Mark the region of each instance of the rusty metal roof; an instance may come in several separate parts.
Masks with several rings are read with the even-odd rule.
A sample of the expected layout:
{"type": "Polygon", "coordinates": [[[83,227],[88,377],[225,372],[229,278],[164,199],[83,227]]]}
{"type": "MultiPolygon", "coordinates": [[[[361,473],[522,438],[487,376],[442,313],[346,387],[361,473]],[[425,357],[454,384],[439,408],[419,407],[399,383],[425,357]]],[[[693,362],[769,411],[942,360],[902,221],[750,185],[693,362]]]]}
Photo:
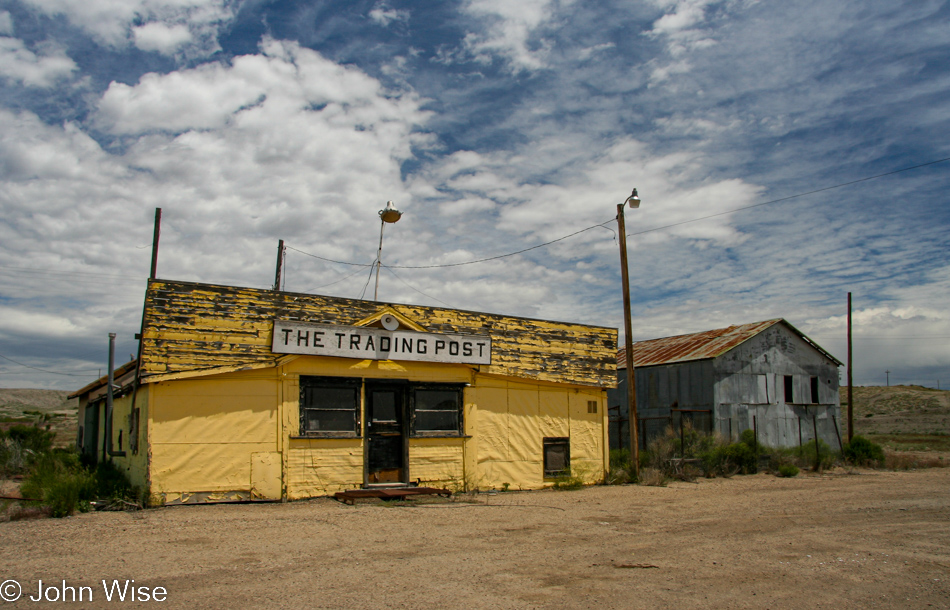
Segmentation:
{"type": "MultiPolygon", "coordinates": [[[[636,342],[633,346],[635,367],[649,366],[715,358],[725,353],[774,325],[782,323],[821,353],[840,365],[840,362],[783,319],[780,318],[696,333],[636,342]]],[[[625,349],[619,349],[617,368],[626,368],[626,358],[625,349]]]]}

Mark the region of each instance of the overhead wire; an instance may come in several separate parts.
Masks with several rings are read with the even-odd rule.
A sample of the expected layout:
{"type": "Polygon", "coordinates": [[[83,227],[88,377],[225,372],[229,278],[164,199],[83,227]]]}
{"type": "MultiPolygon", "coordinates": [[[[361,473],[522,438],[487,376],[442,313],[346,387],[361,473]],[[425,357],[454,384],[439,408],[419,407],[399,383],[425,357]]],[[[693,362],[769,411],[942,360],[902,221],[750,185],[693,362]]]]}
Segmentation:
{"type": "MultiPolygon", "coordinates": [[[[788,196],[682,221],[647,229],[633,233],[628,233],[627,236],[635,236],[735,213],[741,211],[778,203],[822,192],[856,184],[944,162],[950,161],[950,157],[932,161],[867,177],[788,196]]],[[[426,269],[456,267],[492,261],[513,256],[544,247],[567,239],[598,227],[603,227],[614,222],[617,218],[612,218],[606,221],[592,225],[555,239],[509,253],[457,263],[451,263],[427,265],[386,265],[391,269],[426,269]]],[[[368,264],[340,261],[319,256],[287,246],[291,249],[311,257],[338,264],[361,266],[375,266],[376,262],[368,264]]]]}
{"type": "Polygon", "coordinates": [[[384,268],[397,279],[408,287],[416,292],[421,295],[438,302],[446,306],[451,308],[453,306],[437,298],[427,294],[417,289],[404,280],[391,269],[390,266],[385,265],[381,266],[384,268]]]}
{"type": "Polygon", "coordinates": [[[67,373],[52,371],[29,365],[19,362],[1,354],[0,353],[0,358],[2,358],[20,366],[46,373],[66,376],[79,377],[92,377],[92,374],[83,374],[67,373]]]}

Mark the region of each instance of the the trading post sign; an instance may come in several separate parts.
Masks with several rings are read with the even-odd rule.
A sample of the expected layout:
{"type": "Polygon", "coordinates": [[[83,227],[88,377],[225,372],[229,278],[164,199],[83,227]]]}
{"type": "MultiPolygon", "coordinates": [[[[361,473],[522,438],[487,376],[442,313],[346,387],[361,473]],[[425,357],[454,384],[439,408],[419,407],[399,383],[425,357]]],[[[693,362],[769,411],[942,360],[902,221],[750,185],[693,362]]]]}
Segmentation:
{"type": "Polygon", "coordinates": [[[380,328],[357,327],[306,323],[276,320],[274,326],[272,349],[273,353],[327,356],[379,360],[398,360],[472,364],[491,364],[491,338],[487,336],[456,334],[429,333],[399,330],[391,331],[380,328]]]}

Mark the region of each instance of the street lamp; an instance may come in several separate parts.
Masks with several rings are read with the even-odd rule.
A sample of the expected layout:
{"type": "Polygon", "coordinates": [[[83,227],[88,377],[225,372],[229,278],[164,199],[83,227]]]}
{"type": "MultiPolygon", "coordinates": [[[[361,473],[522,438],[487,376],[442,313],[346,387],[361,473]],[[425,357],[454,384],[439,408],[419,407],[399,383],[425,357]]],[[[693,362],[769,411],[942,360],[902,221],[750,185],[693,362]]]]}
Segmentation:
{"type": "Polygon", "coordinates": [[[378,300],[379,272],[381,264],[381,254],[383,238],[383,230],[386,223],[395,224],[401,217],[402,213],[395,208],[393,201],[388,201],[384,209],[378,212],[381,220],[380,240],[376,263],[376,278],[374,296],[374,301],[378,300]]]}
{"type": "Polygon", "coordinates": [[[631,194],[622,204],[617,204],[617,218],[619,234],[623,297],[625,337],[625,345],[627,380],[628,408],[628,428],[631,450],[631,458],[634,466],[636,479],[639,480],[639,448],[638,417],[636,401],[636,388],[634,368],[633,345],[631,322],[631,311],[624,210],[626,204],[634,209],[639,208],[640,202],[636,187],[631,194]]]}

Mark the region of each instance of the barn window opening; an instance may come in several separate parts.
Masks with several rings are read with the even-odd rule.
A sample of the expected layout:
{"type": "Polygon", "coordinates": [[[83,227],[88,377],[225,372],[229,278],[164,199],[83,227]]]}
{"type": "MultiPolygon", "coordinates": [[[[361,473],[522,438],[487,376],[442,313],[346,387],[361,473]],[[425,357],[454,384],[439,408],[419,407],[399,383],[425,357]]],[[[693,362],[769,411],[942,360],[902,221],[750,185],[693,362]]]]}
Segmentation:
{"type": "Polygon", "coordinates": [[[810,399],[811,404],[816,404],[820,402],[819,397],[819,388],[818,377],[814,376],[810,378],[811,401],[810,399]]]}
{"type": "Polygon", "coordinates": [[[591,414],[595,414],[598,412],[597,405],[597,401],[590,400],[589,402],[588,400],[588,413],[591,414]]]}
{"type": "Polygon", "coordinates": [[[428,433],[449,434],[461,434],[462,387],[455,385],[433,385],[413,386],[411,396],[411,402],[413,417],[413,435],[424,435],[428,433]]]}
{"type": "Polygon", "coordinates": [[[794,394],[793,389],[794,385],[793,380],[793,376],[789,375],[784,375],[784,400],[786,404],[790,404],[794,403],[794,394]]]}
{"type": "Polygon", "coordinates": [[[356,436],[359,432],[360,379],[353,379],[326,377],[300,376],[300,435],[305,436],[356,436]]]}
{"type": "Polygon", "coordinates": [[[568,437],[545,437],[543,441],[544,476],[549,477],[554,477],[567,473],[570,467],[570,443],[568,437]]]}

